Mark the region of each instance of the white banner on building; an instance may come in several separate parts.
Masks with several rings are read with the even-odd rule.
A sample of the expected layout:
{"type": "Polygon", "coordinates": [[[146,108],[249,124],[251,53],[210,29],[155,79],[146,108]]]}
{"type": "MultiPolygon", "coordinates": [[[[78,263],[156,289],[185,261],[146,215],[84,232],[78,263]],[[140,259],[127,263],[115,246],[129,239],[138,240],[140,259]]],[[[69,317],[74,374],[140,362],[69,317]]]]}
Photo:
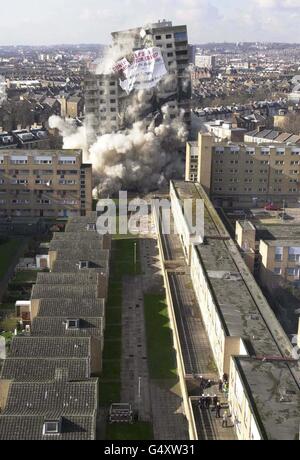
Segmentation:
{"type": "Polygon", "coordinates": [[[120,80],[120,86],[127,94],[131,93],[133,89],[139,90],[142,89],[149,89],[155,87],[158,83],[167,73],[167,72],[160,48],[155,47],[136,51],[133,54],[133,62],[131,63],[125,58],[117,62],[113,68],[114,73],[115,72],[123,73],[125,80],[120,80]]]}

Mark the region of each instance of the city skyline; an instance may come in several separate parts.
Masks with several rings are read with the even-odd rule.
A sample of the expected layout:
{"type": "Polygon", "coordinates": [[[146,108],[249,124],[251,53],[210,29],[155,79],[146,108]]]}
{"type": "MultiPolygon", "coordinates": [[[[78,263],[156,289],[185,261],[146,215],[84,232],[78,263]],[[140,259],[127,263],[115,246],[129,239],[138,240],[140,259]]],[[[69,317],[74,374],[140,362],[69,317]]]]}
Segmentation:
{"type": "Polygon", "coordinates": [[[2,24],[0,32],[0,45],[47,45],[81,43],[110,43],[110,32],[153,22],[164,18],[173,21],[178,24],[188,24],[190,43],[251,41],[266,42],[288,42],[293,43],[297,41],[294,33],[300,18],[300,5],[298,0],[251,0],[241,7],[237,0],[174,0],[153,1],[151,11],[147,0],[139,0],[138,4],[132,0],[112,0],[107,8],[105,1],[87,0],[84,5],[77,0],[67,0],[62,4],[57,0],[53,0],[47,8],[47,27],[45,27],[45,17],[36,0],[30,0],[24,5],[20,0],[16,0],[15,4],[16,10],[12,20],[8,9],[2,10],[2,24]]]}

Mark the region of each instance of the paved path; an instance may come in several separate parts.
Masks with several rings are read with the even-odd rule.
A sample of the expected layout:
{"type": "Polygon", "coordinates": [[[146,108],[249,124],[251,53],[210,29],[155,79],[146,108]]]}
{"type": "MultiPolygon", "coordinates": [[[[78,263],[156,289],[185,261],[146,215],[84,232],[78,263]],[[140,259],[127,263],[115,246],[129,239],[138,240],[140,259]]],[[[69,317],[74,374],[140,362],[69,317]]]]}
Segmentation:
{"type": "Polygon", "coordinates": [[[122,383],[121,396],[122,402],[126,403],[130,402],[139,413],[139,420],[147,422],[151,421],[151,411],[148,368],[146,345],[146,337],[144,317],[144,305],[143,298],[142,277],[126,277],[123,281],[122,341],[122,364],[121,379],[122,383]]]}

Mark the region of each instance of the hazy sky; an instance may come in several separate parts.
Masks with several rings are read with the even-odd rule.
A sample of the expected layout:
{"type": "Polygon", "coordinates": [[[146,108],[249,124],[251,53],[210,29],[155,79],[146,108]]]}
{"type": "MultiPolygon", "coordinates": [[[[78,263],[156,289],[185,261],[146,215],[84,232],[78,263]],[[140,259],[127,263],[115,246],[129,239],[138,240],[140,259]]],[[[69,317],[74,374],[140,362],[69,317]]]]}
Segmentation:
{"type": "Polygon", "coordinates": [[[190,43],[200,43],[210,41],[277,41],[300,42],[299,26],[300,22],[300,0],[53,0],[42,2],[38,0],[14,0],[12,4],[4,0],[0,0],[3,4],[1,10],[0,45],[19,44],[92,43],[110,43],[110,31],[124,29],[141,25],[164,18],[171,19],[177,24],[188,24],[190,43]]]}

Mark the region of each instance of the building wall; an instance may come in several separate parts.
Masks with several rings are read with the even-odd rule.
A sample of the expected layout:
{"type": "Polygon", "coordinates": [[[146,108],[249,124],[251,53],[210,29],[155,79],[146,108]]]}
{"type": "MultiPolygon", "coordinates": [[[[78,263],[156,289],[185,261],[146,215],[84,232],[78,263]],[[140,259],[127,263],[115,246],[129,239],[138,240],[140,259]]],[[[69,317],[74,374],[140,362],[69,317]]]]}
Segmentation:
{"type": "Polygon", "coordinates": [[[6,405],[9,392],[12,381],[6,380],[0,380],[0,413],[4,410],[6,405]]]}
{"type": "Polygon", "coordinates": [[[300,280],[300,241],[298,245],[294,242],[288,246],[279,240],[277,246],[270,245],[265,241],[260,242],[259,250],[261,257],[262,263],[261,278],[264,284],[270,287],[270,283],[274,281],[274,277],[278,276],[287,281],[292,283],[300,280]],[[289,271],[294,270],[294,275],[289,271]],[[294,255],[295,249],[298,254],[294,255]]]}
{"type": "Polygon", "coordinates": [[[88,211],[92,211],[92,170],[90,165],[82,165],[82,153],[78,151],[52,151],[33,150],[21,153],[8,150],[2,150],[0,156],[0,216],[58,217],[77,216],[83,215],[88,211]]]}
{"type": "Polygon", "coordinates": [[[220,376],[229,371],[224,364],[226,334],[220,319],[217,313],[214,299],[208,284],[208,281],[204,269],[201,264],[195,247],[193,247],[191,257],[191,276],[196,296],[198,301],[205,326],[207,332],[218,370],[220,376]]]}
{"type": "Polygon", "coordinates": [[[248,207],[263,206],[268,202],[273,202],[282,205],[284,199],[289,206],[295,205],[299,201],[300,183],[300,146],[289,146],[285,144],[270,144],[266,146],[260,146],[253,144],[234,144],[226,142],[214,143],[212,137],[204,134],[199,134],[199,151],[198,180],[214,200],[218,200],[223,207],[248,207]]]}
{"type": "Polygon", "coordinates": [[[188,181],[195,182],[197,181],[198,167],[198,158],[199,160],[198,151],[198,146],[196,147],[192,144],[189,141],[186,145],[186,165],[185,180],[188,181]]]}
{"type": "Polygon", "coordinates": [[[120,97],[123,92],[118,83],[117,76],[97,75],[90,73],[85,80],[85,111],[86,115],[93,115],[92,123],[96,134],[101,134],[107,132],[117,131],[121,126],[122,122],[122,118],[120,118],[120,97]]]}
{"type": "Polygon", "coordinates": [[[199,146],[198,172],[198,180],[205,190],[206,193],[210,194],[211,188],[212,161],[212,156],[213,152],[212,149],[213,143],[213,139],[211,135],[199,134],[198,142],[199,146]]]}
{"type": "Polygon", "coordinates": [[[230,407],[233,421],[235,425],[236,432],[238,439],[246,441],[251,440],[255,441],[262,440],[261,434],[254,417],[251,406],[246,396],[246,393],[244,385],[241,379],[234,359],[231,359],[230,376],[229,395],[230,407]]]}

